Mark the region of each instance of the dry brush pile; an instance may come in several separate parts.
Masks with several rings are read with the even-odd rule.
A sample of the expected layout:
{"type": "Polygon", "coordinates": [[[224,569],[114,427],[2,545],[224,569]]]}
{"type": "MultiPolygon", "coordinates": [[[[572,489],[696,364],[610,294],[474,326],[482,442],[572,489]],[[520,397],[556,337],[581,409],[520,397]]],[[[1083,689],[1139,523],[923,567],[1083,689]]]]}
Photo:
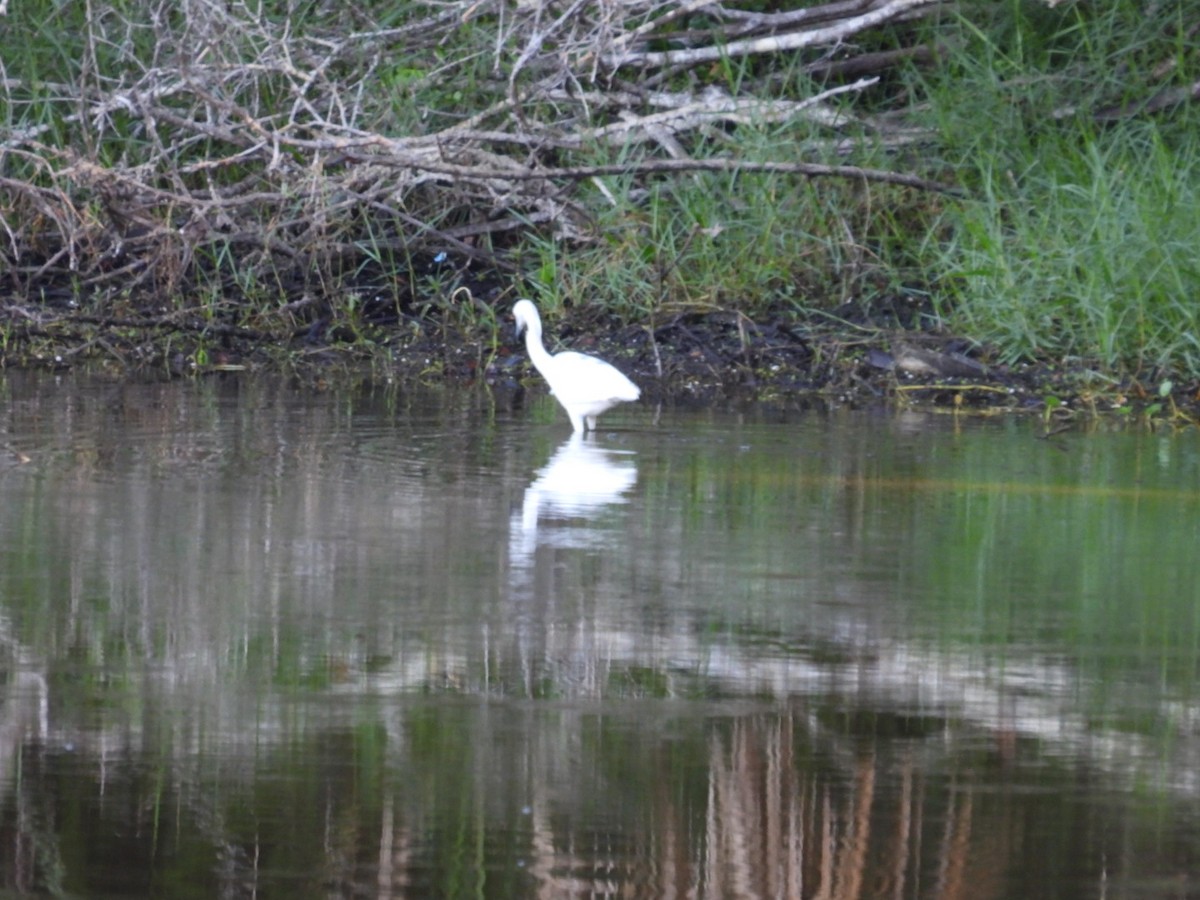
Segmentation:
{"type": "Polygon", "coordinates": [[[300,18],[262,3],[203,0],[54,5],[13,0],[0,22],[7,47],[0,85],[8,132],[0,136],[0,326],[33,333],[64,317],[137,327],[191,327],[279,337],[304,327],[349,286],[376,291],[395,312],[414,304],[414,274],[445,257],[495,276],[518,272],[509,250],[528,229],[578,242],[596,239],[589,202],[611,197],[610,175],[626,186],[694,170],[765,170],[950,191],[925,173],[814,163],[795,158],[749,161],[738,156],[737,128],[746,123],[805,119],[826,129],[829,143],[850,150],[860,138],[899,145],[921,138],[899,123],[846,111],[845,95],[860,94],[900,60],[936,58],[936,47],[894,42],[885,49],[864,37],[946,9],[943,0],[839,0],[775,12],[756,12],[712,0],[471,0],[408,3],[403,20],[383,25],[333,2],[300,18]],[[785,57],[824,86],[809,96],[788,96],[766,66],[731,91],[712,70],[739,61],[785,57]],[[20,35],[51,35],[63,33],[58,78],[20,76],[12,62],[20,35]],[[693,153],[699,141],[724,142],[721,152],[693,153]],[[80,7],[78,24],[60,17],[80,7]]]}

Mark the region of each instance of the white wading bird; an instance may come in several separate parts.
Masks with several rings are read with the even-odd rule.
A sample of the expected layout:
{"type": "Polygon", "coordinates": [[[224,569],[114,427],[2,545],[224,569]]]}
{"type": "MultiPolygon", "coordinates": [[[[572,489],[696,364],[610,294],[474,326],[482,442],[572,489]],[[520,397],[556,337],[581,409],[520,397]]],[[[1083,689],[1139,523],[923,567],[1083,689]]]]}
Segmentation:
{"type": "Polygon", "coordinates": [[[530,300],[522,299],[513,306],[513,313],[518,333],[526,330],[526,347],[533,364],[549,384],[551,391],[569,415],[575,431],[581,433],[596,429],[596,417],[621,402],[638,400],[641,390],[615,367],[593,356],[571,351],[550,355],[542,344],[542,324],[536,307],[530,300]]]}

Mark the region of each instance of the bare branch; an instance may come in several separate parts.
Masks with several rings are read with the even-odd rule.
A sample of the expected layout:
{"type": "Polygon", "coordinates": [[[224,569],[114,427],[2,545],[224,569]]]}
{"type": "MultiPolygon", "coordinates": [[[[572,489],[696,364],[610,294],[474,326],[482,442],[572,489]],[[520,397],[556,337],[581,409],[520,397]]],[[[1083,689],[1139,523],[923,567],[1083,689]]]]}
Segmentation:
{"type": "Polygon", "coordinates": [[[558,180],[581,180],[604,176],[661,174],[700,171],[731,172],[758,172],[799,175],[811,178],[840,178],[901,185],[921,190],[960,196],[964,193],[958,187],[906,173],[854,166],[835,166],[810,163],[760,162],[721,158],[703,159],[656,159],[616,164],[515,170],[507,168],[499,170],[481,166],[458,165],[450,163],[426,162],[415,165],[402,159],[382,160],[394,165],[452,176],[457,179],[491,181],[495,180],[552,182],[558,180]]]}
{"type": "Polygon", "coordinates": [[[652,52],[627,51],[608,55],[604,60],[613,70],[628,65],[650,66],[688,65],[747,55],[790,51],[842,42],[859,33],[922,8],[940,5],[944,0],[890,0],[879,7],[823,28],[816,28],[725,44],[679,50],[652,52]]]}

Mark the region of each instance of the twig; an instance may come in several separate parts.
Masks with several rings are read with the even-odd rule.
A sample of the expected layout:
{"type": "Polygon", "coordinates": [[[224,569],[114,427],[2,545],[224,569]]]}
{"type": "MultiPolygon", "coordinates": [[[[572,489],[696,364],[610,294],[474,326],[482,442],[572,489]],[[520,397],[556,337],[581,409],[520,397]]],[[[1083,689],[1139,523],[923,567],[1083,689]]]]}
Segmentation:
{"type": "Polygon", "coordinates": [[[955,196],[964,196],[965,192],[959,187],[908,173],[854,166],[739,160],[726,158],[704,159],[652,159],[626,163],[513,170],[435,162],[419,162],[398,157],[371,157],[373,162],[474,180],[503,179],[517,181],[581,180],[600,176],[639,175],[701,171],[730,172],[756,172],[803,175],[810,178],[833,177],[894,184],[955,196]]]}

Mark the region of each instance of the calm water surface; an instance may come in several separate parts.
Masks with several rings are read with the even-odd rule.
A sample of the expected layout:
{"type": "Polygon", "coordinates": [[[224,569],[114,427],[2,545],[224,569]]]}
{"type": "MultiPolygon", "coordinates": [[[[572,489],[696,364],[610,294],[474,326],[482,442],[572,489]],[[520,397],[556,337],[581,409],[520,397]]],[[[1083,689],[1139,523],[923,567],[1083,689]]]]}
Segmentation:
{"type": "Polygon", "coordinates": [[[242,377],[146,385],[0,373],[0,867],[4,890],[85,897],[897,897],[1200,897],[1200,455],[1195,434],[1071,433],[1044,440],[1034,419],[978,420],[900,412],[817,414],[622,408],[595,439],[577,440],[548,398],[374,388],[316,391],[242,377]]]}

